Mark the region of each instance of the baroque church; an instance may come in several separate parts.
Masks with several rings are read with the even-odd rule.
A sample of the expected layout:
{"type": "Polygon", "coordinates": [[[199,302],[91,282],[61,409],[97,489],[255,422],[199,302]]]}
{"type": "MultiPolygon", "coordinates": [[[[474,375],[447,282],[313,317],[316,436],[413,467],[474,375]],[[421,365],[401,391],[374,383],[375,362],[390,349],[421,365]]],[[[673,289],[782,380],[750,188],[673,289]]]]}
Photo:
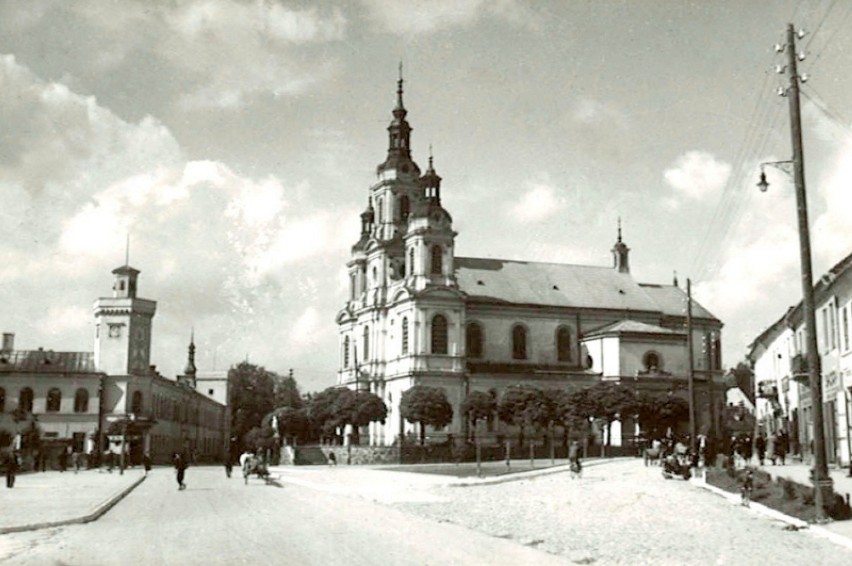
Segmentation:
{"type": "MultiPolygon", "coordinates": [[[[336,317],[340,343],[338,385],[376,393],[388,406],[388,419],[369,426],[370,445],[391,445],[414,432],[416,426],[403,420],[399,407],[403,391],[420,384],[443,388],[454,410],[453,422],[443,430],[429,432],[432,439],[460,438],[466,429],[459,407],[471,391],[484,391],[499,398],[508,386],[524,384],[544,389],[573,389],[587,387],[601,380],[619,382],[639,390],[686,397],[688,386],[687,294],[677,285],[640,284],[630,274],[629,251],[619,227],[611,266],[592,266],[465,257],[456,257],[452,215],[442,205],[442,179],[436,171],[431,154],[425,173],[411,157],[411,131],[403,101],[403,81],[400,77],[390,126],[387,158],[376,169],[377,179],[368,191],[367,206],[361,216],[361,232],[348,261],[349,289],[346,304],[336,317]]],[[[721,321],[692,300],[694,372],[698,432],[718,432],[725,400],[721,361],[721,321]]],[[[624,421],[611,429],[613,446],[632,440],[638,431],[635,423],[624,421]]]]}

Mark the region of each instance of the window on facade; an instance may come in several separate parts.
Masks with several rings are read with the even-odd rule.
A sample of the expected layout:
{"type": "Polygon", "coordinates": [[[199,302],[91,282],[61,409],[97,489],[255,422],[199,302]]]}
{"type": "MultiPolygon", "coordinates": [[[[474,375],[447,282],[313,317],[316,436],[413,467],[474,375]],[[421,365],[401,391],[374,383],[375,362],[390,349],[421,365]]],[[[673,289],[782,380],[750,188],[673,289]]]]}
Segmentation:
{"type": "Polygon", "coordinates": [[[403,317],[402,322],[402,330],[401,328],[402,341],[401,348],[402,354],[408,354],[409,348],[409,337],[408,322],[407,317],[403,317]]]}
{"type": "Polygon", "coordinates": [[[345,368],[349,367],[349,360],[350,340],[348,335],[344,337],[343,350],[343,367],[345,368]]]}
{"type": "Polygon", "coordinates": [[[431,352],[434,354],[448,354],[448,329],[447,320],[444,316],[439,314],[434,316],[432,320],[431,337],[431,352]]]}
{"type": "Polygon", "coordinates": [[[481,326],[477,323],[469,323],[466,328],[466,342],[467,356],[473,358],[481,358],[483,354],[483,334],[481,326]]]}
{"type": "Polygon", "coordinates": [[[46,407],[46,412],[59,412],[61,404],[61,391],[57,388],[52,388],[47,392],[46,407]]]}
{"type": "Polygon", "coordinates": [[[848,351],[850,348],[850,339],[849,316],[849,311],[852,306],[848,306],[842,309],[842,333],[843,347],[844,351],[848,351]]]}
{"type": "Polygon", "coordinates": [[[515,325],[512,330],[512,357],[515,359],[527,359],[527,333],[525,328],[520,325],[515,325]]]}
{"type": "Polygon", "coordinates": [[[655,352],[647,352],[643,357],[643,364],[646,371],[655,371],[661,369],[661,360],[659,355],[655,352]]]}
{"type": "Polygon", "coordinates": [[[88,392],[85,388],[80,388],[75,392],[74,407],[74,413],[83,413],[88,412],[89,396],[88,392]]]}
{"type": "Polygon", "coordinates": [[[142,413],[143,407],[143,397],[141,391],[134,391],[132,396],[131,407],[131,413],[138,414],[142,413]]]}
{"type": "Polygon", "coordinates": [[[436,275],[441,275],[443,271],[442,266],[442,250],[441,246],[436,245],[431,248],[431,274],[436,275]]]}
{"type": "Polygon", "coordinates": [[[711,369],[716,370],[722,369],[722,348],[720,336],[716,333],[714,333],[713,338],[713,365],[711,369]]]}
{"type": "Polygon", "coordinates": [[[383,214],[383,200],[379,197],[376,202],[376,213],[377,223],[381,223],[382,222],[383,214]]]}
{"type": "Polygon", "coordinates": [[[365,326],[363,330],[363,358],[365,361],[369,359],[369,327],[365,326]]]}
{"type": "Polygon", "coordinates": [[[829,339],[830,343],[829,345],[831,350],[835,349],[837,346],[836,319],[836,306],[833,304],[828,307],[829,321],[829,339]]]}
{"type": "Polygon", "coordinates": [[[401,196],[399,201],[400,205],[400,216],[402,220],[406,220],[410,213],[410,202],[408,196],[404,195],[401,196]]]}
{"type": "Polygon", "coordinates": [[[412,274],[414,273],[414,266],[415,252],[413,248],[409,250],[409,259],[408,272],[412,274]]]}
{"type": "Polygon", "coordinates": [[[6,412],[5,411],[5,389],[1,387],[0,388],[0,413],[6,412]]]}
{"type": "Polygon", "coordinates": [[[356,276],[353,272],[353,274],[350,274],[350,299],[353,300],[355,299],[357,290],[356,287],[356,276]]]}
{"type": "Polygon", "coordinates": [[[558,328],[556,335],[557,357],[558,361],[571,361],[571,330],[567,327],[563,326],[558,328]]]}

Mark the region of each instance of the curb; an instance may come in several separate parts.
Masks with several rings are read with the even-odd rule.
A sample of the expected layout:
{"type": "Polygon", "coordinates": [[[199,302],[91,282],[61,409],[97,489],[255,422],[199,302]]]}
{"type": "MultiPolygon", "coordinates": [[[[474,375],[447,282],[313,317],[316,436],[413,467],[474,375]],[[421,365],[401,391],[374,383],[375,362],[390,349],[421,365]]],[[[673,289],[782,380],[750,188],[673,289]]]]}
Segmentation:
{"type": "MultiPolygon", "coordinates": [[[[826,539],[845,548],[852,549],[852,539],[829,530],[822,526],[809,523],[801,519],[788,515],[759,503],[752,501],[748,508],[769,518],[783,522],[810,533],[817,537],[826,539]]],[[[740,505],[740,496],[707,483],[704,477],[695,477],[689,481],[692,484],[720,496],[736,505],[740,505]]]]}
{"type": "Polygon", "coordinates": [[[129,486],[97,507],[94,512],[80,517],[57,521],[36,523],[27,525],[10,527],[0,528],[0,535],[21,532],[38,530],[74,524],[83,524],[95,521],[105,514],[139,485],[148,477],[144,475],[129,486]]]}

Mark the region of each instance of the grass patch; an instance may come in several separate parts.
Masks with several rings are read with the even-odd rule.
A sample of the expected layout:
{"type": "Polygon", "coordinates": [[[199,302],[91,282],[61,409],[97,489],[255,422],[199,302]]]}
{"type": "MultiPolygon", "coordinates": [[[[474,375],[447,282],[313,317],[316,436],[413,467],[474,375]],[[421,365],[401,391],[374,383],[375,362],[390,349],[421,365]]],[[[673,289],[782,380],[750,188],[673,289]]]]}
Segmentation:
{"type": "MultiPolygon", "coordinates": [[[[751,499],[785,514],[810,522],[814,522],[816,518],[816,511],[814,505],[814,488],[797,483],[785,478],[781,478],[773,482],[770,474],[757,469],[754,473],[754,487],[751,499]]],[[[708,483],[726,491],[740,494],[745,471],[721,468],[707,468],[706,477],[708,483]]],[[[824,505],[827,515],[836,520],[844,520],[852,517],[852,512],[841,495],[834,494],[833,501],[829,501],[824,505]]]]}

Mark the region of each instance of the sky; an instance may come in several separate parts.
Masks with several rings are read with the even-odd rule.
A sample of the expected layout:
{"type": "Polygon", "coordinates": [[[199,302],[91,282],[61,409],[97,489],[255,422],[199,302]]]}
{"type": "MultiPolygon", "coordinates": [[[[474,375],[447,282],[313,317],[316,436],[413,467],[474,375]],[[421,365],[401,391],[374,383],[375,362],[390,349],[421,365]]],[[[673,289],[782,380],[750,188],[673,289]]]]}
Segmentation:
{"type": "Polygon", "coordinates": [[[852,120],[852,3],[801,1],[665,1],[365,0],[335,3],[258,0],[114,1],[0,3],[0,328],[16,334],[16,349],[93,350],[93,301],[111,294],[112,270],[124,263],[128,236],[130,264],[141,271],[138,296],[158,301],[151,360],[166,377],[181,372],[193,330],[198,370],[224,370],[245,359],[282,374],[291,369],[304,392],[334,384],[338,358],[336,314],[345,304],[345,267],[377,165],[383,161],[401,60],[414,157],[424,169],[431,144],[444,204],[454,219],[456,255],[608,266],[620,216],[632,272],[639,282],[671,284],[675,271],[682,287],[690,277],[695,298],[724,322],[723,359],[729,368],[744,358],[748,343],[801,298],[795,198],[788,175],[768,166],[769,192],[755,189],[761,162],[791,159],[788,100],[775,94],[787,81],[774,67],[787,61],[772,46],[784,42],[788,22],[807,31],[796,49],[803,52],[802,118],[815,278],[852,251],[852,120]]]}

